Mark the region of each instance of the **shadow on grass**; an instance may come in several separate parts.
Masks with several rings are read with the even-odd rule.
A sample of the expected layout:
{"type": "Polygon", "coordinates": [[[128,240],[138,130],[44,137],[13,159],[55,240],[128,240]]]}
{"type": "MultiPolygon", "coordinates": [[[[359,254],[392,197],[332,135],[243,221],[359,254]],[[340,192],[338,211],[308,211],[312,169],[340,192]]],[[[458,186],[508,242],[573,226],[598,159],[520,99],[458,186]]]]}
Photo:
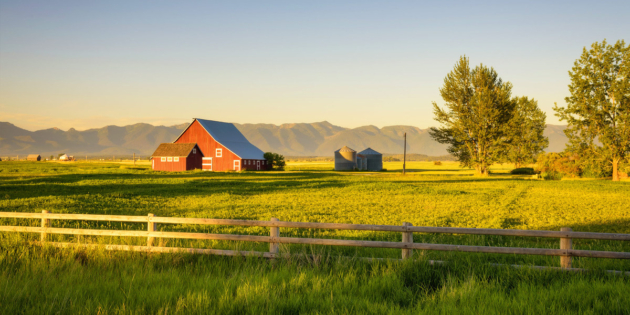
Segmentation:
{"type": "Polygon", "coordinates": [[[61,196],[91,194],[101,194],[116,198],[133,198],[137,196],[166,196],[170,197],[189,196],[206,196],[226,193],[243,196],[263,194],[268,194],[289,189],[322,188],[339,188],[344,187],[353,183],[338,180],[337,174],[297,173],[218,173],[193,172],[187,173],[119,174],[68,174],[49,176],[24,178],[17,176],[12,176],[12,180],[1,185],[3,191],[12,198],[23,198],[47,196],[61,196]]]}

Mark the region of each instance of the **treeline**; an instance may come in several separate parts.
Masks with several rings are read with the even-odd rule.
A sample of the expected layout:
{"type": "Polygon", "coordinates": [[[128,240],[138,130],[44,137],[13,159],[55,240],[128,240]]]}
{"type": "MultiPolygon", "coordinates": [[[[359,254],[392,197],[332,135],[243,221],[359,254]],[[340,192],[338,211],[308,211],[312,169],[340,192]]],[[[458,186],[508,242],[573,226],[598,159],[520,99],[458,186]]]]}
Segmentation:
{"type": "MultiPolygon", "coordinates": [[[[455,157],[451,155],[432,156],[421,154],[406,154],[406,161],[456,161],[455,157]]],[[[403,154],[383,154],[383,162],[392,162],[403,161],[403,154]]]]}
{"type": "Polygon", "coordinates": [[[443,109],[433,102],[435,118],[441,127],[431,128],[430,134],[437,142],[449,145],[448,151],[462,166],[474,168],[478,175],[488,175],[489,167],[496,163],[513,163],[518,167],[538,161],[539,168],[554,176],[569,174],[576,176],[612,176],[612,180],[619,180],[623,173],[630,171],[630,49],[622,39],[614,45],[608,45],[605,40],[601,43],[594,43],[589,51],[585,48],[569,73],[571,80],[569,87],[570,96],[565,98],[568,107],[554,106],[555,115],[569,124],[565,132],[570,141],[562,154],[543,154],[543,150],[548,146],[548,139],[543,136],[546,114],[539,109],[537,101],[526,96],[512,96],[512,84],[501,79],[495,70],[481,64],[471,69],[468,57],[463,56],[444,80],[440,93],[445,103],[443,109]]]}

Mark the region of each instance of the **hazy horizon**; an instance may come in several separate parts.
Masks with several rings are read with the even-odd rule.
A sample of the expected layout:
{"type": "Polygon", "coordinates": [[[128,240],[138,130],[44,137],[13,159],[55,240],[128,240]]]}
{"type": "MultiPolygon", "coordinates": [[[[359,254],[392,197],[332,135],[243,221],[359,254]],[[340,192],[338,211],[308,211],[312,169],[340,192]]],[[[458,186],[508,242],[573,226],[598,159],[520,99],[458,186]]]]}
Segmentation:
{"type": "Polygon", "coordinates": [[[153,3],[116,1],[98,2],[1,1],[0,6],[0,121],[6,121],[28,130],[52,128],[85,130],[110,125],[127,125],[140,122],[169,126],[189,122],[195,117],[246,124],[266,123],[273,124],[326,121],[342,127],[410,125],[425,129],[434,125],[431,101],[443,105],[439,92],[444,78],[462,55],[469,56],[472,67],[481,63],[495,68],[502,79],[514,83],[513,95],[533,97],[547,114],[547,124],[561,125],[551,109],[555,101],[562,106],[568,93],[568,72],[584,48],[606,39],[611,43],[624,38],[630,28],[630,2],[539,2],[515,3],[493,2],[474,3],[464,2],[435,3],[360,1],[310,3],[281,1],[153,3]]]}
{"type": "MultiPolygon", "coordinates": [[[[60,128],[55,126],[51,126],[33,129],[25,128],[13,122],[9,121],[0,121],[1,122],[7,122],[12,124],[19,128],[27,130],[33,132],[43,130],[52,129],[56,129],[64,131],[67,131],[71,129],[74,129],[78,131],[84,131],[92,129],[100,129],[109,126],[123,127],[126,126],[140,124],[148,124],[154,126],[158,126],[171,127],[184,124],[188,124],[192,122],[192,118],[189,121],[180,123],[170,124],[154,124],[147,122],[140,122],[125,124],[113,124],[97,126],[82,129],[73,127],[65,128],[60,128]]],[[[386,125],[382,126],[370,125],[364,125],[352,127],[349,127],[332,123],[328,121],[324,120],[325,121],[302,122],[271,124],[277,126],[297,124],[311,124],[322,123],[327,122],[335,126],[349,129],[353,129],[370,126],[374,126],[380,129],[387,127],[402,126],[407,126],[416,127],[422,129],[427,129],[435,126],[422,127],[411,125],[386,125]]],[[[235,123],[242,125],[252,125],[267,124],[269,123],[235,123]]],[[[565,126],[567,125],[562,123],[556,124],[549,124],[546,125],[557,126],[565,126]]]]}

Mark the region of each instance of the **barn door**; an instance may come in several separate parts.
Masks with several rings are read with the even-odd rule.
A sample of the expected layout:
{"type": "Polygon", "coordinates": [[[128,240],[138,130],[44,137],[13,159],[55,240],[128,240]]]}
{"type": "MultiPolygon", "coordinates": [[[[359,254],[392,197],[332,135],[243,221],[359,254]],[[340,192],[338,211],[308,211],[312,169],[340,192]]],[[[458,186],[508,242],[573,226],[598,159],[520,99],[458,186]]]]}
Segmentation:
{"type": "Polygon", "coordinates": [[[211,171],[213,170],[212,165],[212,157],[203,157],[202,160],[202,170],[205,171],[211,171]]]}
{"type": "Polygon", "coordinates": [[[234,170],[236,171],[240,171],[241,169],[240,164],[240,160],[234,160],[234,170]]]}
{"type": "Polygon", "coordinates": [[[257,161],[257,170],[260,170],[260,161],[257,161]]]}

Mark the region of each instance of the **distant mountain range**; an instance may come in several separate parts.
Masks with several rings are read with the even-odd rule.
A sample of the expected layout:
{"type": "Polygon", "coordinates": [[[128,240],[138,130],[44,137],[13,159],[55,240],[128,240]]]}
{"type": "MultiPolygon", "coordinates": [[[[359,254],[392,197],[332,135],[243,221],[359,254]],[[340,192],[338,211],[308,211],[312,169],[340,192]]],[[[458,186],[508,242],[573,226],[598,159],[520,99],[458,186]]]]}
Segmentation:
{"type": "MultiPolygon", "coordinates": [[[[359,151],[370,147],[380,152],[395,154],[401,153],[403,148],[403,134],[407,132],[408,152],[433,156],[447,155],[446,146],[432,140],[427,129],[410,126],[391,126],[380,128],[373,126],[365,126],[351,129],[333,125],[325,121],[314,123],[301,123],[276,125],[268,124],[235,124],[248,140],[265,152],[271,151],[290,156],[332,156],[334,151],[345,145],[359,151]]],[[[125,126],[107,126],[102,128],[79,131],[72,128],[66,131],[55,128],[46,129],[32,132],[18,127],[8,122],[0,122],[0,156],[8,156],[38,154],[45,156],[63,153],[80,156],[85,155],[97,156],[124,155],[136,154],[146,156],[152,154],[159,144],[174,141],[188,124],[169,126],[155,126],[143,123],[125,126]]],[[[559,152],[563,150],[567,139],[563,132],[566,126],[554,125],[547,125],[545,132],[550,142],[548,152],[559,152]]]]}

